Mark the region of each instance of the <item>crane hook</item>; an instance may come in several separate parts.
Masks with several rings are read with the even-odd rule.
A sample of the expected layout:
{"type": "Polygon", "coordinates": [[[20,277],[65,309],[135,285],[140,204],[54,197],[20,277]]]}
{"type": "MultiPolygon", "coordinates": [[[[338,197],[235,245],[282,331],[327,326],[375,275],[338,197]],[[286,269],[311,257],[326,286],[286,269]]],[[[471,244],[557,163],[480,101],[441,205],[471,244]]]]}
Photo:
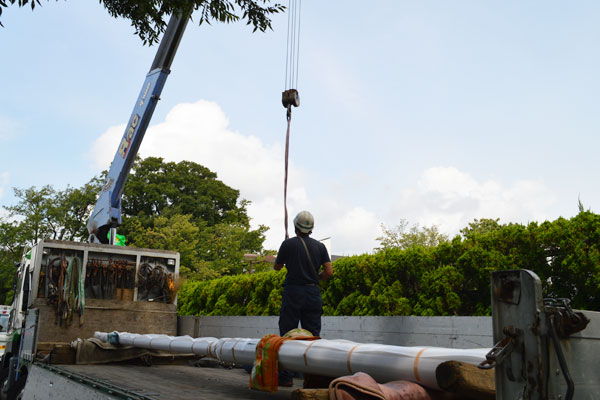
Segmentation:
{"type": "Polygon", "coordinates": [[[300,104],[300,99],[298,91],[295,89],[289,89],[282,92],[282,103],[285,108],[289,108],[291,106],[298,107],[300,104]]]}

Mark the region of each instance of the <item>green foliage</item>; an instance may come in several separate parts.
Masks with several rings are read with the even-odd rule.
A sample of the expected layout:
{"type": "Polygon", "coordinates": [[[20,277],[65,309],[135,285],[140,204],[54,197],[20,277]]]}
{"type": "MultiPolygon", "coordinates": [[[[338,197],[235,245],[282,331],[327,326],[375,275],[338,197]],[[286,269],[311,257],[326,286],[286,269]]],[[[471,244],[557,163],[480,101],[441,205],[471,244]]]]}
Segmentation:
{"type": "Polygon", "coordinates": [[[379,251],[391,248],[398,248],[405,249],[416,246],[431,247],[435,247],[448,240],[447,236],[441,233],[436,225],[429,227],[420,227],[417,223],[408,229],[408,221],[402,218],[399,224],[392,228],[388,228],[385,224],[381,224],[383,235],[375,239],[381,244],[374,250],[379,251]]]}
{"type": "Polygon", "coordinates": [[[13,293],[13,284],[16,271],[15,267],[15,263],[20,261],[24,249],[22,244],[25,240],[23,233],[19,228],[18,224],[14,222],[7,222],[0,219],[0,304],[11,304],[13,293]]]}
{"type": "MultiPolygon", "coordinates": [[[[250,219],[245,211],[250,202],[238,199],[239,192],[216,179],[216,173],[194,162],[166,163],[160,158],[137,159],[134,171],[126,185],[123,199],[125,211],[119,233],[126,234],[129,246],[178,251],[180,255],[182,277],[197,280],[213,279],[226,275],[242,273],[249,265],[244,260],[244,253],[261,253],[266,227],[250,229],[250,219]]],[[[9,213],[10,221],[0,220],[0,300],[6,298],[12,286],[13,262],[19,261],[25,247],[31,246],[41,239],[74,240],[85,240],[88,236],[86,223],[102,184],[100,179],[94,178],[80,188],[68,187],[64,190],[56,190],[50,185],[40,188],[14,189],[18,203],[5,208],[9,213]]]]}
{"type": "Polygon", "coordinates": [[[9,213],[7,219],[0,219],[0,304],[7,304],[12,298],[12,288],[15,271],[14,264],[20,260],[26,248],[30,247],[41,239],[72,240],[84,240],[88,236],[86,224],[91,209],[90,204],[94,202],[97,193],[100,189],[100,181],[95,178],[80,188],[73,188],[69,187],[59,192],[49,185],[45,186],[40,189],[33,187],[26,189],[14,188],[15,197],[19,200],[16,204],[5,208],[9,213]]]}
{"type": "MultiPolygon", "coordinates": [[[[437,229],[414,226],[407,232],[405,222],[384,240],[380,238],[382,246],[379,252],[340,259],[335,262],[333,279],[321,283],[325,315],[485,315],[490,313],[490,273],[497,270],[530,269],[540,277],[544,285],[545,297],[570,297],[574,308],[600,310],[600,216],[580,206],[580,213],[573,218],[527,224],[502,224],[492,219],[475,220],[451,240],[438,234],[437,229]]],[[[216,179],[216,174],[197,164],[189,162],[167,163],[157,157],[137,161],[137,169],[126,189],[129,214],[125,215],[121,232],[127,235],[129,244],[136,246],[178,251],[181,256],[181,276],[187,279],[179,292],[179,311],[184,314],[213,315],[278,315],[285,272],[270,271],[271,264],[261,263],[259,257],[253,264],[254,274],[242,274],[251,266],[244,258],[244,253],[263,253],[262,245],[266,228],[250,229],[246,201],[238,199],[239,193],[216,179]],[[143,203],[144,198],[149,199],[149,206],[143,203]]],[[[14,269],[25,249],[39,239],[84,239],[87,235],[85,224],[101,182],[95,178],[81,188],[70,188],[60,191],[51,187],[15,189],[17,204],[7,207],[8,218],[0,219],[0,304],[10,301],[14,269]]]]}
{"type": "MultiPolygon", "coordinates": [[[[256,30],[264,31],[271,28],[270,15],[284,11],[285,7],[277,3],[269,5],[270,0],[190,0],[186,1],[176,0],[148,1],[132,0],[100,0],[111,16],[130,20],[136,34],[142,39],[143,43],[152,45],[157,42],[160,35],[166,28],[165,17],[174,13],[186,13],[191,9],[199,12],[199,24],[205,23],[209,24],[213,21],[229,23],[244,20],[256,30]]],[[[40,4],[40,0],[0,0],[0,17],[4,6],[17,4],[20,8],[29,4],[32,10],[40,4]]]]}
{"type": "Polygon", "coordinates": [[[554,297],[563,297],[572,299],[572,307],[600,311],[600,216],[589,211],[583,211],[573,218],[569,220],[561,218],[553,222],[544,222],[538,229],[539,242],[548,266],[540,276],[548,288],[548,295],[554,297]]]}
{"type": "Polygon", "coordinates": [[[419,291],[417,304],[414,307],[415,314],[428,316],[443,315],[458,315],[462,302],[459,293],[461,291],[464,279],[462,273],[453,266],[448,265],[425,272],[421,278],[421,290],[419,291]]]}
{"type": "Polygon", "coordinates": [[[282,271],[270,271],[253,274],[245,274],[233,276],[228,276],[209,281],[197,281],[189,280],[184,283],[178,294],[178,310],[180,314],[187,315],[277,315],[281,304],[282,286],[285,275],[282,271]]]}
{"type": "Polygon", "coordinates": [[[249,264],[243,260],[244,253],[261,253],[267,227],[262,226],[254,230],[250,228],[250,219],[247,214],[248,201],[239,199],[239,192],[218,180],[216,173],[201,165],[190,161],[166,162],[161,158],[151,157],[144,159],[137,158],[123,193],[122,204],[124,217],[120,232],[126,235],[132,246],[172,250],[181,252],[181,273],[183,277],[198,280],[211,279],[226,275],[241,273],[249,264]]]}
{"type": "MultiPolygon", "coordinates": [[[[153,225],[145,229],[137,218],[128,218],[124,220],[124,228],[127,232],[127,237],[130,243],[137,247],[165,250],[179,251],[180,255],[180,268],[184,271],[194,271],[199,272],[203,270],[203,266],[199,257],[197,249],[199,245],[200,237],[200,227],[192,223],[189,215],[180,215],[176,214],[169,218],[162,216],[153,219],[153,225]]],[[[212,278],[219,276],[206,273],[199,276],[201,278],[209,277],[212,278]]]]}
{"type": "Polygon", "coordinates": [[[212,268],[221,275],[240,274],[248,267],[248,263],[244,261],[243,256],[247,253],[257,253],[261,251],[265,233],[268,228],[261,226],[256,230],[250,230],[247,225],[239,224],[217,224],[206,231],[206,239],[201,242],[200,250],[204,255],[204,259],[212,263],[212,268]]]}
{"type": "Polygon", "coordinates": [[[38,190],[34,187],[26,189],[14,188],[15,197],[19,199],[16,205],[5,207],[11,217],[18,221],[17,225],[23,245],[34,245],[39,239],[48,238],[58,240],[82,240],[87,239],[88,235],[86,224],[90,211],[90,205],[94,203],[101,186],[100,179],[94,178],[80,188],[67,187],[64,191],[56,191],[51,185],[47,185],[38,190]]]}
{"type": "Polygon", "coordinates": [[[124,190],[122,198],[122,212],[124,216],[138,217],[144,225],[149,226],[153,217],[160,216],[168,216],[176,214],[190,215],[194,224],[204,221],[209,227],[220,223],[238,223],[247,224],[249,220],[246,211],[247,202],[242,202],[238,205],[239,192],[217,179],[217,175],[202,165],[189,161],[182,161],[178,163],[166,162],[160,157],[150,157],[143,159],[136,159],[124,190]]]}
{"type": "Polygon", "coordinates": [[[487,219],[476,219],[472,222],[466,227],[461,230],[461,234],[466,238],[472,238],[472,237],[490,232],[500,228],[502,226],[498,223],[499,219],[487,219]]]}
{"type": "Polygon", "coordinates": [[[7,207],[10,217],[16,217],[21,220],[19,227],[22,232],[23,237],[27,238],[30,244],[36,243],[39,239],[50,236],[52,231],[56,231],[55,222],[50,218],[55,213],[52,199],[55,197],[56,193],[52,186],[47,185],[38,190],[34,187],[27,189],[14,188],[14,196],[20,200],[16,205],[7,207]]]}
{"type": "MultiPolygon", "coordinates": [[[[390,246],[374,254],[367,254],[339,259],[333,263],[334,275],[331,280],[321,283],[325,315],[490,315],[490,273],[497,270],[520,269],[531,269],[542,279],[545,297],[570,297],[574,308],[600,311],[600,216],[588,211],[583,211],[569,220],[560,218],[552,222],[503,225],[492,219],[476,220],[450,241],[443,241],[436,246],[411,245],[405,248],[390,246]]],[[[179,311],[184,314],[221,315],[277,315],[285,271],[240,276],[200,283],[188,282],[194,292],[186,288],[179,301],[179,311]],[[249,297],[243,296],[241,292],[246,286],[251,288],[249,297]],[[247,286],[241,282],[251,282],[247,286]]]]}

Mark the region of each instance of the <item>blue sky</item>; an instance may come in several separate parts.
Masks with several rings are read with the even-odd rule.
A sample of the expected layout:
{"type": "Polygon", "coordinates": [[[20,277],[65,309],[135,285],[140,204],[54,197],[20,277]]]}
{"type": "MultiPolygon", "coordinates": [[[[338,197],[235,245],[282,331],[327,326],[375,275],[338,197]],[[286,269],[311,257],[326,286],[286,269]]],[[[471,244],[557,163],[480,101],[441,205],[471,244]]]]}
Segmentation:
{"type": "MultiPolygon", "coordinates": [[[[356,254],[374,249],[381,222],[394,227],[403,217],[412,224],[435,225],[452,236],[475,218],[500,218],[502,223],[551,220],[576,215],[578,198],[595,212],[600,204],[598,184],[599,76],[600,3],[589,1],[570,3],[559,1],[391,1],[365,2],[333,0],[325,2],[303,1],[299,77],[301,106],[292,113],[291,170],[288,206],[291,214],[309,208],[316,217],[315,238],[331,237],[334,254],[356,254]]],[[[0,206],[14,203],[11,187],[82,185],[109,165],[157,47],[144,47],[127,21],[114,19],[97,2],[44,2],[36,9],[9,7],[3,11],[0,37],[0,206]]],[[[274,16],[273,31],[253,34],[245,24],[201,26],[189,23],[140,153],[178,161],[186,158],[209,167],[253,204],[248,211],[254,223],[270,226],[265,247],[277,248],[283,236],[282,188],[285,111],[279,101],[284,86],[287,15],[274,16]]]]}

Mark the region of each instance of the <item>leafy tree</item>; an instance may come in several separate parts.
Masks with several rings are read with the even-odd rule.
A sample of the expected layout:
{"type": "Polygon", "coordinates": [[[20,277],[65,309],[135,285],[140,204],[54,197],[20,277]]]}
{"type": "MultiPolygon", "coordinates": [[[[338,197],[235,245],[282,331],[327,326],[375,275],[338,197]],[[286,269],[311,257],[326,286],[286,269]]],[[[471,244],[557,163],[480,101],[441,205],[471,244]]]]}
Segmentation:
{"type": "Polygon", "coordinates": [[[210,227],[203,223],[199,225],[192,222],[190,215],[176,214],[170,217],[160,216],[154,219],[151,227],[144,227],[138,218],[130,218],[126,220],[127,237],[130,244],[139,247],[178,251],[180,255],[181,275],[185,278],[189,278],[198,280],[213,279],[221,276],[242,273],[247,264],[243,258],[245,253],[261,252],[266,227],[260,227],[256,230],[252,230],[247,226],[239,224],[220,224],[210,227]]]}
{"type": "Polygon", "coordinates": [[[267,228],[262,226],[254,230],[250,228],[250,219],[247,214],[248,201],[239,199],[239,192],[218,180],[216,174],[205,167],[191,161],[165,162],[162,158],[151,157],[144,159],[138,158],[134,164],[133,171],[125,187],[122,202],[124,218],[120,231],[128,237],[131,245],[173,250],[181,252],[182,275],[194,279],[208,279],[220,276],[242,273],[247,264],[243,259],[244,253],[257,253],[262,251],[262,245],[267,228]]]}
{"type": "Polygon", "coordinates": [[[47,185],[38,190],[34,187],[26,189],[13,188],[15,196],[19,201],[15,205],[5,207],[11,217],[18,221],[18,226],[21,232],[21,236],[29,246],[35,244],[38,240],[46,238],[60,240],[84,240],[89,236],[85,225],[91,211],[91,206],[95,201],[97,193],[100,189],[101,182],[99,178],[94,178],[80,188],[67,187],[64,191],[56,191],[51,185],[47,185]]]}
{"type": "Polygon", "coordinates": [[[29,245],[33,245],[40,239],[52,236],[53,233],[56,234],[57,228],[57,222],[53,218],[55,205],[53,200],[56,195],[56,192],[51,185],[47,185],[38,190],[34,187],[27,189],[14,188],[14,196],[20,200],[16,205],[5,207],[9,212],[9,216],[15,218],[19,221],[18,225],[21,232],[21,237],[25,239],[29,245]]]}
{"type": "Polygon", "coordinates": [[[16,272],[14,265],[17,261],[11,258],[10,255],[0,250],[0,304],[6,305],[12,303],[13,293],[13,288],[12,288],[14,276],[16,272]]]}
{"type": "MultiPolygon", "coordinates": [[[[542,280],[545,297],[565,297],[571,299],[574,308],[600,311],[600,216],[587,210],[570,219],[561,218],[539,224],[499,224],[497,220],[476,220],[463,230],[464,236],[457,236],[434,247],[414,246],[402,249],[396,245],[375,253],[343,258],[334,262],[334,277],[322,284],[324,315],[489,315],[491,311],[490,302],[490,273],[497,270],[520,269],[532,269],[542,280]]],[[[276,315],[281,300],[278,282],[285,277],[285,271],[271,272],[231,277],[200,283],[188,282],[178,304],[180,312],[201,315],[235,315],[276,315]],[[244,289],[248,283],[254,289],[245,294],[244,289]],[[233,301],[228,308],[227,301],[233,301]]]]}
{"type": "Polygon", "coordinates": [[[229,224],[221,223],[207,229],[205,233],[208,237],[200,243],[199,250],[203,259],[211,262],[213,270],[217,271],[221,275],[239,274],[243,272],[247,265],[243,257],[245,253],[259,253],[262,249],[262,244],[265,238],[264,235],[268,228],[261,226],[255,230],[251,230],[248,225],[238,223],[236,224],[229,224]]]}
{"type": "Polygon", "coordinates": [[[152,218],[163,215],[168,216],[177,214],[190,215],[194,223],[206,222],[209,227],[223,222],[249,224],[249,219],[246,213],[247,201],[238,201],[239,191],[228,186],[218,179],[216,173],[201,165],[190,161],[182,161],[178,163],[166,162],[160,157],[149,157],[144,159],[138,158],[135,162],[123,192],[122,201],[122,211],[124,216],[134,216],[140,218],[143,224],[147,226],[151,224],[152,218]]]}
{"type": "MultiPolygon", "coordinates": [[[[158,42],[158,37],[166,29],[165,16],[175,13],[180,13],[184,14],[191,10],[199,11],[199,24],[205,23],[209,24],[213,21],[229,23],[244,20],[256,30],[264,31],[271,28],[271,15],[281,12],[286,8],[278,3],[270,5],[270,0],[162,0],[158,1],[122,0],[100,0],[111,16],[116,18],[120,17],[130,20],[136,34],[142,39],[143,43],[151,45],[158,42]]],[[[33,10],[36,5],[41,5],[40,0],[0,0],[0,17],[4,6],[17,4],[20,8],[29,4],[33,10]]]]}
{"type": "Polygon", "coordinates": [[[15,267],[15,263],[20,261],[24,249],[23,245],[27,238],[23,236],[24,233],[16,222],[11,222],[0,219],[0,304],[9,304],[12,300],[12,288],[14,277],[16,272],[15,267]]]}
{"type": "MultiPolygon", "coordinates": [[[[247,265],[243,257],[245,253],[261,253],[266,227],[251,229],[246,209],[249,201],[238,200],[239,192],[218,180],[215,173],[198,164],[186,161],[178,163],[165,163],[162,159],[150,158],[144,160],[138,159],[134,173],[126,185],[124,201],[131,215],[125,214],[120,232],[127,235],[129,245],[158,249],[178,251],[181,256],[181,276],[201,280],[241,273],[247,265]]],[[[59,192],[49,185],[40,188],[14,189],[17,204],[6,207],[10,220],[0,220],[0,300],[6,300],[10,295],[14,272],[14,262],[19,261],[26,247],[31,246],[41,239],[84,240],[88,237],[86,223],[103,181],[98,178],[94,178],[80,188],[69,187],[59,192]]]]}
{"type": "Polygon", "coordinates": [[[416,315],[432,316],[439,315],[445,316],[452,315],[458,315],[460,310],[462,301],[458,292],[462,289],[463,279],[463,275],[458,269],[453,266],[444,266],[425,272],[422,277],[422,284],[418,296],[418,301],[414,308],[416,315]]]}
{"type": "Polygon", "coordinates": [[[468,224],[468,226],[464,228],[460,231],[462,235],[466,238],[470,238],[477,234],[485,234],[500,228],[502,226],[498,223],[499,219],[489,219],[483,218],[481,219],[476,219],[472,222],[468,224]]]}
{"type": "Polygon", "coordinates": [[[59,240],[80,241],[86,240],[89,235],[86,224],[93,209],[93,204],[96,202],[97,194],[101,189],[103,180],[99,178],[95,177],[80,188],[74,188],[69,186],[63,191],[57,191],[54,201],[55,206],[51,208],[50,215],[52,220],[56,221],[56,231],[54,237],[59,240]]]}
{"type": "Polygon", "coordinates": [[[483,315],[490,313],[490,273],[497,270],[518,269],[531,269],[543,278],[547,272],[543,250],[539,245],[535,222],[527,226],[512,223],[504,225],[497,224],[497,220],[477,220],[463,230],[463,235],[466,231],[466,237],[462,244],[462,252],[456,260],[455,265],[462,271],[464,278],[462,297],[464,298],[461,310],[461,315],[483,315]]]}
{"type": "MultiPolygon", "coordinates": [[[[277,255],[277,250],[262,249],[261,251],[251,251],[244,253],[244,258],[245,262],[242,271],[252,273],[265,272],[273,270],[273,265],[277,255]],[[256,257],[251,260],[246,259],[245,255],[249,253],[256,257]]],[[[268,229],[263,226],[262,229],[268,229]]]]}
{"type": "Polygon", "coordinates": [[[239,200],[239,191],[233,189],[217,179],[217,175],[205,167],[191,161],[173,162],[165,162],[162,158],[151,157],[144,159],[137,158],[133,168],[133,172],[126,185],[122,201],[124,214],[124,222],[120,231],[127,235],[131,244],[138,246],[176,250],[182,253],[182,275],[195,279],[207,279],[230,274],[241,273],[246,265],[243,259],[244,253],[254,253],[262,251],[262,245],[267,228],[262,226],[255,230],[250,229],[250,221],[246,209],[249,202],[245,200],[239,200]],[[181,239],[177,234],[175,240],[167,239],[168,232],[172,231],[172,223],[181,224],[183,215],[187,228],[183,230],[189,233],[189,226],[195,226],[194,234],[181,239]]]}
{"type": "Polygon", "coordinates": [[[600,310],[600,250],[600,216],[589,211],[584,211],[569,220],[562,218],[541,224],[538,230],[539,246],[544,256],[544,269],[543,274],[536,271],[545,284],[547,295],[552,297],[572,299],[572,307],[593,310],[600,310]]]}
{"type": "MultiPolygon", "coordinates": [[[[238,199],[239,192],[218,180],[216,174],[203,166],[192,162],[168,163],[159,158],[137,159],[134,171],[125,188],[123,200],[125,210],[123,222],[120,231],[128,237],[128,245],[178,251],[181,257],[181,271],[183,276],[195,279],[210,279],[225,275],[241,273],[247,265],[243,258],[245,253],[261,253],[267,227],[261,226],[257,229],[251,229],[246,209],[249,201],[238,199]]],[[[86,223],[103,180],[94,178],[80,188],[69,187],[59,192],[49,185],[40,188],[14,189],[18,203],[7,208],[12,222],[3,222],[2,229],[6,233],[2,249],[2,271],[12,269],[12,262],[19,259],[24,246],[31,246],[41,239],[84,240],[88,237],[86,223]],[[17,255],[6,253],[9,246],[8,235],[20,246],[17,255]]]]}
{"type": "Polygon", "coordinates": [[[148,228],[144,228],[138,219],[134,218],[127,220],[129,231],[127,238],[129,242],[134,244],[138,247],[176,251],[180,252],[180,266],[184,272],[192,271],[196,271],[200,269],[200,260],[198,256],[197,249],[200,239],[199,235],[200,231],[199,227],[190,221],[190,216],[177,214],[169,218],[162,216],[157,217],[154,221],[154,225],[148,228]]]}
{"type": "Polygon", "coordinates": [[[56,191],[50,184],[38,189],[34,187],[26,189],[14,188],[15,197],[19,200],[16,204],[5,208],[9,213],[9,219],[0,219],[0,304],[5,304],[12,296],[12,284],[15,271],[14,264],[20,260],[26,248],[31,246],[41,239],[74,240],[84,240],[88,236],[85,224],[91,211],[90,205],[95,201],[96,194],[100,187],[100,179],[94,178],[80,188],[67,187],[64,191],[56,191]]]}
{"type": "Polygon", "coordinates": [[[398,248],[405,249],[416,246],[433,247],[437,246],[442,243],[448,241],[448,236],[441,233],[436,225],[429,227],[420,227],[418,223],[409,228],[409,224],[407,220],[401,219],[399,224],[392,228],[388,228],[385,224],[381,224],[381,228],[383,232],[382,236],[375,238],[381,245],[374,250],[379,251],[390,248],[398,248]]]}
{"type": "Polygon", "coordinates": [[[579,212],[584,212],[585,210],[585,208],[580,198],[578,198],[578,208],[579,212]]]}

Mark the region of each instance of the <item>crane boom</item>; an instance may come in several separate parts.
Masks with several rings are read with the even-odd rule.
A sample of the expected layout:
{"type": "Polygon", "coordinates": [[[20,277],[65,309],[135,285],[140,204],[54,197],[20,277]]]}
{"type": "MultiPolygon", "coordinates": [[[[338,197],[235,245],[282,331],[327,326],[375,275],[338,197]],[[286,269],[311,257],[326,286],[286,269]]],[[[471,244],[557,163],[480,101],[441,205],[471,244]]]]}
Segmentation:
{"type": "MultiPolygon", "coordinates": [[[[111,228],[115,228],[121,224],[121,198],[124,186],[140,146],[169,73],[172,62],[189,19],[189,15],[173,14],[169,22],[158,49],[151,67],[147,75],[122,138],[120,142],[94,209],[87,223],[87,228],[90,236],[88,241],[98,243],[109,243],[108,233],[111,228]]],[[[109,242],[113,243],[114,235],[112,234],[109,242]]]]}

